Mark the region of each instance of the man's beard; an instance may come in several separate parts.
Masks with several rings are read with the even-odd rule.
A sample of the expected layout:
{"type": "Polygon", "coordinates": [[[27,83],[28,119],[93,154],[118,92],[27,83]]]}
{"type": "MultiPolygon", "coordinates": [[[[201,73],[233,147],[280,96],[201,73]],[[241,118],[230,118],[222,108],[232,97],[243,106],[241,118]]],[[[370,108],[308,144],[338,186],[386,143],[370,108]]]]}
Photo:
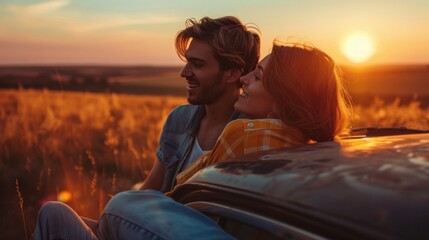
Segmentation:
{"type": "Polygon", "coordinates": [[[197,105],[209,105],[215,103],[224,94],[225,88],[225,84],[220,81],[223,81],[223,77],[224,71],[220,71],[217,77],[217,81],[213,81],[210,85],[203,87],[200,86],[200,92],[199,92],[197,97],[195,98],[191,98],[188,94],[188,99],[187,99],[190,104],[197,105]]]}

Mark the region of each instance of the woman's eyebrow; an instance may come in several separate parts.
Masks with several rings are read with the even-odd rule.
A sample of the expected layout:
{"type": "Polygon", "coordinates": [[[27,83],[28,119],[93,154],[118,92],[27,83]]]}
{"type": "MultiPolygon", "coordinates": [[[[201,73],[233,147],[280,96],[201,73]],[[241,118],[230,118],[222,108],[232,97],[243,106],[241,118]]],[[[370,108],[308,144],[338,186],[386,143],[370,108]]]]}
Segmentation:
{"type": "Polygon", "coordinates": [[[264,70],[264,68],[262,66],[258,65],[257,64],[257,69],[261,71],[262,73],[264,70]]]}

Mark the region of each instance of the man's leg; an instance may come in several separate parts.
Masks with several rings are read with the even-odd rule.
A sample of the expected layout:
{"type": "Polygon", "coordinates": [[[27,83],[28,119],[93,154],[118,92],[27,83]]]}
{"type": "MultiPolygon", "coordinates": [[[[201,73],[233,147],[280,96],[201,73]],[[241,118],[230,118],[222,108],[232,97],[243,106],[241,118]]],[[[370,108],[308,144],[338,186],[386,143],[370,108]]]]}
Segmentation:
{"type": "Polygon", "coordinates": [[[160,192],[152,190],[142,190],[140,191],[127,191],[118,194],[111,199],[104,210],[98,226],[98,235],[102,240],[113,239],[187,239],[234,239],[230,235],[223,231],[218,224],[206,216],[195,210],[173,200],[160,192]]]}
{"type": "Polygon", "coordinates": [[[81,216],[80,216],[82,220],[85,224],[86,225],[88,226],[93,233],[96,233],[97,232],[98,224],[98,220],[93,220],[95,219],[88,218],[81,216]]]}
{"type": "Polygon", "coordinates": [[[55,239],[87,239],[94,240],[98,239],[95,235],[90,229],[82,220],[75,211],[65,204],[60,202],[46,202],[41,208],[39,212],[38,219],[35,230],[34,240],[40,240],[44,239],[48,240],[55,239]]]}

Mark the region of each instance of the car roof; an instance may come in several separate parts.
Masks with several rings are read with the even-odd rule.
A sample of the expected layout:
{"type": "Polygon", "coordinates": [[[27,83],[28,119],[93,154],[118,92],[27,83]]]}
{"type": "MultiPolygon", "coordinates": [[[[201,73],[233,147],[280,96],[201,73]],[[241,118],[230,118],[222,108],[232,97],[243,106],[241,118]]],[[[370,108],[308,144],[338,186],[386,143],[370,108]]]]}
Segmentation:
{"type": "Polygon", "coordinates": [[[365,225],[398,236],[412,237],[414,231],[425,231],[429,235],[427,228],[429,220],[429,134],[406,134],[392,136],[370,137],[361,136],[349,138],[339,142],[324,142],[280,149],[249,155],[230,161],[215,164],[199,172],[189,180],[188,184],[201,184],[217,186],[265,199],[266,202],[322,218],[365,225]]]}

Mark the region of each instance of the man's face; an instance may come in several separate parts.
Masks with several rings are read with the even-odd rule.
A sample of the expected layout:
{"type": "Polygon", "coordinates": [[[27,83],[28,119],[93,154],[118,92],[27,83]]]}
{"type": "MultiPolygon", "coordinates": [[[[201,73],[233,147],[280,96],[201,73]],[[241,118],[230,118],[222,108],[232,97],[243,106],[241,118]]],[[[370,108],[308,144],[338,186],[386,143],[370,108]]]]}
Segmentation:
{"type": "Polygon", "coordinates": [[[223,78],[224,74],[220,69],[219,63],[214,57],[211,46],[207,42],[193,39],[185,55],[187,62],[180,75],[187,80],[187,85],[188,95],[187,99],[190,104],[211,104],[217,101],[223,93],[226,86],[226,82],[223,78]]]}

